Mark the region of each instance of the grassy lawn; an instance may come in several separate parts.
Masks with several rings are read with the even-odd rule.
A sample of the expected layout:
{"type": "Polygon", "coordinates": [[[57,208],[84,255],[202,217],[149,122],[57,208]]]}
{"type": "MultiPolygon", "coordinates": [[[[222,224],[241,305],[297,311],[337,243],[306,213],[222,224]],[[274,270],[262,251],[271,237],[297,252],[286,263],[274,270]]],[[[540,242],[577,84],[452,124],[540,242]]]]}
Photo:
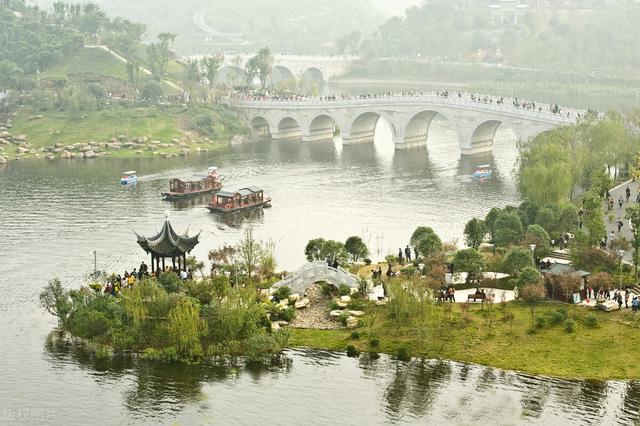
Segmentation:
{"type": "Polygon", "coordinates": [[[59,63],[57,65],[42,72],[41,78],[45,79],[50,78],[66,77],[70,75],[83,74],[91,74],[123,80],[127,79],[126,65],[102,49],[90,48],[83,48],[59,63]]]}
{"type": "Polygon", "coordinates": [[[361,351],[372,351],[369,342],[374,336],[380,340],[380,346],[374,350],[395,355],[400,346],[405,346],[411,355],[454,360],[543,375],[571,378],[604,379],[640,379],[640,323],[630,310],[606,313],[580,307],[575,310],[569,306],[552,303],[542,305],[536,309],[536,317],[545,317],[547,324],[532,331],[531,313],[529,307],[519,302],[511,302],[504,308],[496,304],[489,315],[487,307],[482,311],[480,305],[472,305],[469,311],[469,323],[465,328],[460,305],[454,305],[448,315],[443,305],[432,305],[425,341],[420,342],[415,327],[408,324],[403,326],[397,331],[387,316],[387,307],[369,307],[367,315],[374,309],[378,311],[373,329],[368,326],[359,328],[360,338],[352,341],[350,330],[292,330],[291,345],[298,346],[343,350],[351,343],[361,351]],[[550,315],[561,308],[566,309],[570,319],[575,317],[575,330],[570,333],[565,330],[565,322],[551,326],[550,315]],[[589,314],[595,316],[599,323],[595,326],[587,326],[585,319],[589,314]],[[515,315],[512,327],[503,320],[505,311],[515,315]]]}
{"type": "MultiPolygon", "coordinates": [[[[246,128],[233,113],[221,107],[144,106],[131,108],[115,106],[116,107],[85,112],[82,117],[75,117],[68,112],[48,111],[35,116],[26,108],[20,109],[13,121],[12,134],[25,134],[31,148],[36,150],[60,144],[64,146],[93,141],[100,143],[109,142],[112,137],[118,139],[122,134],[126,141],[136,138],[146,137],[148,142],[156,140],[167,144],[173,139],[178,139],[187,143],[190,150],[198,147],[210,150],[218,147],[225,146],[234,134],[245,134],[246,128]],[[216,128],[214,132],[197,124],[198,119],[205,116],[210,118],[211,126],[216,128]],[[207,136],[210,141],[203,141],[207,136]]],[[[109,156],[115,157],[146,156],[153,156],[153,149],[143,151],[139,154],[140,146],[132,149],[109,150],[109,156]]],[[[161,154],[178,154],[183,147],[174,146],[157,150],[161,154]]],[[[7,156],[11,159],[17,154],[17,145],[5,146],[7,156]]]]}

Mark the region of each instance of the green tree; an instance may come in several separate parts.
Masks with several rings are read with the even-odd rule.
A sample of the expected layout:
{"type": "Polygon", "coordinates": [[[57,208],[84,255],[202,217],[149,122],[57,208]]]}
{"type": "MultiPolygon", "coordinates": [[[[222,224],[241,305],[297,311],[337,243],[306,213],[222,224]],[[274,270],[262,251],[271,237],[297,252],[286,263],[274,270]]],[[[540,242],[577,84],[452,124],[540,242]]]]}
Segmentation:
{"type": "Polygon", "coordinates": [[[165,75],[167,66],[171,57],[171,50],[174,42],[177,35],[171,33],[163,32],[158,35],[158,41],[150,44],[147,47],[147,58],[150,69],[155,80],[160,81],[165,75]]]}
{"type": "Polygon", "coordinates": [[[527,267],[531,267],[533,261],[529,250],[518,246],[513,246],[506,254],[503,260],[502,265],[504,271],[512,276],[516,276],[522,270],[527,267]]]}
{"type": "Polygon", "coordinates": [[[72,309],[72,305],[70,300],[69,293],[62,285],[58,278],[50,281],[39,295],[40,305],[48,311],[52,315],[57,316],[60,323],[64,323],[70,314],[72,309]]]}
{"type": "Polygon", "coordinates": [[[202,63],[205,69],[204,74],[208,82],[210,88],[213,88],[215,86],[219,70],[223,62],[223,58],[220,56],[208,56],[203,59],[202,63]]]}
{"type": "Polygon", "coordinates": [[[430,227],[421,226],[416,228],[412,235],[410,239],[410,243],[412,247],[417,248],[420,241],[424,238],[430,235],[435,235],[434,230],[430,227]]]}
{"type": "Polygon", "coordinates": [[[305,256],[309,262],[321,260],[326,260],[322,258],[321,253],[325,240],[322,238],[316,238],[318,239],[313,239],[308,242],[305,248],[305,256]]]}
{"type": "Polygon", "coordinates": [[[562,134],[556,131],[542,133],[538,136],[521,151],[520,166],[518,176],[518,186],[523,197],[538,205],[543,205],[549,203],[556,203],[568,199],[572,193],[574,182],[571,172],[572,168],[572,162],[571,151],[562,140],[562,134]]]}
{"type": "Polygon", "coordinates": [[[241,265],[247,273],[248,279],[248,284],[251,285],[253,281],[253,275],[258,269],[263,252],[261,243],[254,238],[253,232],[253,228],[247,228],[244,232],[243,237],[238,246],[238,251],[240,258],[241,265]]]}
{"type": "Polygon", "coordinates": [[[200,307],[192,298],[183,298],[169,313],[167,325],[171,342],[175,347],[178,354],[182,359],[187,359],[202,356],[202,347],[200,341],[201,337],[207,334],[207,324],[200,317],[200,307]]]}
{"type": "Polygon", "coordinates": [[[524,237],[523,244],[525,248],[529,247],[531,244],[535,244],[536,248],[534,253],[537,259],[541,259],[548,256],[552,251],[550,243],[550,238],[548,233],[539,225],[534,224],[528,226],[524,237]]]}
{"type": "Polygon", "coordinates": [[[523,286],[523,287],[520,293],[520,298],[528,304],[530,308],[531,312],[532,325],[533,325],[535,310],[538,305],[544,300],[545,296],[545,290],[543,285],[539,283],[531,283],[523,286]]]}
{"type": "Polygon", "coordinates": [[[268,47],[264,47],[253,57],[248,60],[245,71],[248,77],[252,80],[257,77],[258,78],[263,89],[266,87],[266,81],[272,70],[274,60],[271,51],[268,47]]]}
{"type": "Polygon", "coordinates": [[[477,250],[473,249],[463,249],[455,253],[452,263],[455,272],[466,272],[468,273],[466,281],[467,284],[474,281],[478,278],[478,274],[482,273],[486,268],[486,264],[484,256],[477,250]]]}
{"type": "Polygon", "coordinates": [[[474,218],[465,224],[464,232],[465,242],[470,248],[477,249],[483,241],[487,233],[486,225],[480,219],[474,218]]]}
{"type": "Polygon", "coordinates": [[[347,253],[351,256],[353,261],[357,261],[369,255],[369,251],[366,245],[363,241],[361,237],[355,236],[350,236],[346,241],[344,245],[347,253]]]}
{"type": "Polygon", "coordinates": [[[632,228],[633,236],[633,247],[634,249],[633,260],[636,277],[638,274],[638,265],[640,262],[640,252],[639,254],[640,246],[640,205],[634,204],[626,209],[626,217],[629,221],[632,228]]]}
{"type": "Polygon", "coordinates": [[[603,198],[595,193],[591,192],[588,192],[583,195],[582,201],[584,214],[582,219],[584,228],[589,232],[587,236],[590,244],[597,244],[600,239],[606,234],[606,228],[603,217],[603,198]]]}
{"type": "Polygon", "coordinates": [[[442,243],[439,237],[435,233],[431,233],[424,236],[418,243],[418,250],[421,255],[428,258],[431,257],[437,253],[442,249],[442,243]]]}
{"type": "Polygon", "coordinates": [[[159,98],[163,95],[164,90],[162,86],[159,82],[155,81],[148,81],[144,86],[141,95],[143,99],[150,100],[155,100],[159,98]]]}
{"type": "Polygon", "coordinates": [[[325,240],[320,251],[320,259],[327,259],[332,262],[336,261],[340,262],[344,262],[347,257],[347,253],[345,247],[343,243],[332,240],[325,240]]]}
{"type": "Polygon", "coordinates": [[[498,246],[505,247],[519,243],[523,236],[523,227],[519,216],[516,211],[502,211],[497,217],[494,224],[495,230],[494,241],[492,242],[498,246]]]}

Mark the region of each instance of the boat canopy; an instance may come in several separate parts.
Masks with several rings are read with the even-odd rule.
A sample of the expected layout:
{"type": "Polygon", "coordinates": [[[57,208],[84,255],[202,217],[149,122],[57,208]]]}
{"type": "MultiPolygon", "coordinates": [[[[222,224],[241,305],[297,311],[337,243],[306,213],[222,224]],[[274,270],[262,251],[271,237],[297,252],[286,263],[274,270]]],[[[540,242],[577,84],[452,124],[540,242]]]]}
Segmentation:
{"type": "Polygon", "coordinates": [[[127,172],[123,172],[123,174],[128,175],[134,175],[138,172],[134,171],[125,171],[127,172]]]}
{"type": "Polygon", "coordinates": [[[491,167],[490,165],[478,165],[480,166],[476,166],[480,169],[487,169],[491,167]]]}

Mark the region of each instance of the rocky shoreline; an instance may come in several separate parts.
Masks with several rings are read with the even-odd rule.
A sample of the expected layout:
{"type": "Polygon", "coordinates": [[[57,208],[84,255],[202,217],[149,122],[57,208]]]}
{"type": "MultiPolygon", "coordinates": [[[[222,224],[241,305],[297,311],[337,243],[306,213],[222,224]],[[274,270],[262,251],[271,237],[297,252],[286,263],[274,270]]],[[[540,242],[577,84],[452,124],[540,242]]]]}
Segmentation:
{"type": "MultiPolygon", "coordinates": [[[[124,154],[133,157],[152,157],[167,158],[205,153],[225,145],[207,137],[199,138],[188,132],[180,139],[175,138],[165,142],[155,139],[151,140],[146,136],[133,137],[126,135],[120,135],[101,142],[93,141],[69,144],[58,143],[49,147],[33,147],[26,134],[18,134],[12,131],[12,122],[10,117],[0,122],[0,165],[12,160],[35,159],[44,159],[50,161],[58,159],[64,160],[81,159],[94,159],[112,156],[116,154],[120,157],[124,154]]],[[[247,138],[239,135],[233,137],[227,144],[235,145],[246,142],[247,138]]],[[[42,117],[34,116],[34,120],[42,117]]]]}

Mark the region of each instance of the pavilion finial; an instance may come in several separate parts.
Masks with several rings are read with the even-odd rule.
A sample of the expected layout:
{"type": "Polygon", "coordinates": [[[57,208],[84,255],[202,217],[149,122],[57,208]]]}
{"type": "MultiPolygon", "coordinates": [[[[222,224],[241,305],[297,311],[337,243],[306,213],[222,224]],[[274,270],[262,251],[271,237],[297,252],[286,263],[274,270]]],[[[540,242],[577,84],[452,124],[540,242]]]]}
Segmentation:
{"type": "Polygon", "coordinates": [[[164,213],[165,219],[167,219],[167,221],[170,217],[170,212],[169,210],[165,210],[164,213]]]}

